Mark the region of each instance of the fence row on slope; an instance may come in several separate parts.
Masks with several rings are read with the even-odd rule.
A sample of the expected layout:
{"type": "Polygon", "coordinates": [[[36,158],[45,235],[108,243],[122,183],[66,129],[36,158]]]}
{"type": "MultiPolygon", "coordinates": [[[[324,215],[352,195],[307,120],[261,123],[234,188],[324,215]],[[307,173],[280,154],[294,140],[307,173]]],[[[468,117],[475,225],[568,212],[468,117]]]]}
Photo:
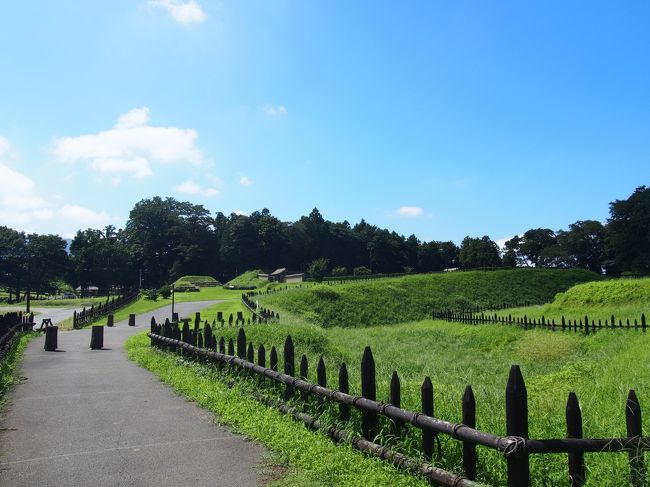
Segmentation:
{"type": "Polygon", "coordinates": [[[265,321],[271,320],[275,320],[280,318],[279,313],[273,311],[263,307],[259,306],[258,302],[251,299],[257,294],[252,292],[247,293],[243,293],[241,296],[242,303],[250,310],[253,316],[253,320],[256,321],[264,320],[265,321]]]}
{"type": "Polygon", "coordinates": [[[647,327],[645,313],[638,319],[617,319],[612,314],[609,318],[594,320],[586,316],[582,319],[566,319],[562,315],[559,324],[554,319],[548,319],[543,316],[541,318],[515,317],[511,315],[504,315],[468,312],[444,311],[435,311],[431,314],[433,319],[469,324],[502,324],[515,325],[527,328],[540,328],[565,331],[581,331],[586,334],[604,329],[629,329],[645,331],[647,327]]]}
{"type": "Polygon", "coordinates": [[[284,386],[284,399],[295,399],[298,391],[303,402],[314,396],[320,402],[333,401],[339,404],[339,418],[343,423],[351,419],[351,407],[361,411],[361,434],[364,440],[374,445],[394,463],[397,454],[374,443],[379,431],[378,418],[382,416],[391,419],[395,433],[409,425],[421,430],[421,450],[425,458],[432,459],[435,435],[445,435],[462,443],[463,455],[463,474],[456,474],[429,466],[420,468],[432,481],[445,486],[473,486],[477,475],[477,445],[501,452],[507,459],[507,475],[509,487],[526,487],[530,485],[530,455],[563,453],[568,456],[568,484],[574,487],[582,486],[586,482],[587,473],[584,456],[586,452],[628,452],[631,486],[638,487],[645,485],[646,475],[643,451],[650,448],[650,437],[642,437],[641,418],[641,407],[634,391],[630,390],[625,406],[627,438],[587,439],[582,436],[582,415],[577,397],[573,392],[569,394],[566,407],[567,437],[558,439],[529,439],[528,404],[526,385],[518,365],[512,365],[505,391],[506,437],[476,429],[476,403],[471,386],[467,386],[461,401],[463,424],[457,424],[434,417],[433,389],[430,377],[425,377],[421,389],[422,411],[402,410],[400,402],[400,380],[396,371],[391,378],[389,403],[377,402],[375,364],[370,346],[365,348],[361,362],[361,395],[351,395],[346,363],[341,364],[338,371],[338,388],[334,389],[327,386],[327,373],[322,356],[317,366],[317,383],[307,382],[308,366],[306,355],[301,356],[299,373],[296,375],[295,350],[291,335],[285,339],[283,354],[283,373],[278,371],[279,357],[275,347],[271,347],[268,368],[265,345],[259,345],[255,362],[255,347],[247,341],[244,329],[240,328],[236,343],[230,337],[227,343],[223,336],[219,340],[208,323],[201,331],[198,316],[192,330],[186,319],[181,330],[176,322],[156,323],[152,317],[150,334],[151,345],[162,349],[244,370],[284,386]]]}
{"type": "Polygon", "coordinates": [[[106,302],[97,306],[93,305],[89,308],[84,307],[82,311],[78,312],[75,309],[73,316],[73,328],[80,328],[96,320],[97,319],[112,313],[116,310],[129,304],[138,299],[140,291],[136,290],[116,298],[107,298],[106,302]]]}

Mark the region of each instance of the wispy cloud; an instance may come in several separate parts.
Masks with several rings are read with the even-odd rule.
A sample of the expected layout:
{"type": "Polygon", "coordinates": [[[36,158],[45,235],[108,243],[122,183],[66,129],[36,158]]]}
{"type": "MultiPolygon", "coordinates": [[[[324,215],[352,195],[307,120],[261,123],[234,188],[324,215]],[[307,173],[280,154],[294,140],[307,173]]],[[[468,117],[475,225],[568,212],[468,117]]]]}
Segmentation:
{"type": "Polygon", "coordinates": [[[218,195],[219,191],[215,188],[209,187],[205,188],[191,180],[187,180],[175,187],[174,190],[180,193],[195,195],[200,195],[204,196],[211,197],[218,195]]]}
{"type": "Polygon", "coordinates": [[[253,183],[253,181],[246,176],[245,175],[241,177],[239,181],[240,185],[245,186],[251,186],[253,183]]]}
{"type": "Polygon", "coordinates": [[[122,173],[130,174],[136,178],[143,178],[153,174],[152,163],[165,164],[177,162],[188,162],[195,165],[202,163],[202,154],[195,145],[198,135],[195,129],[182,129],[174,127],[157,127],[149,125],[150,115],[147,107],[133,109],[119,117],[115,126],[111,129],[93,134],[59,138],[54,138],[53,151],[56,159],[61,162],[72,164],[82,161],[87,161],[90,168],[99,173],[116,175],[122,173]]]}
{"type": "Polygon", "coordinates": [[[50,226],[54,225],[67,235],[71,233],[71,229],[84,228],[88,226],[99,226],[115,222],[116,219],[111,217],[103,210],[98,212],[76,204],[66,203],[61,206],[51,201],[38,196],[42,191],[34,180],[21,172],[12,168],[7,164],[10,153],[10,145],[7,139],[0,136],[2,147],[0,151],[0,220],[4,224],[16,227],[22,230],[33,231],[37,227],[50,226]]]}
{"type": "Polygon", "coordinates": [[[393,214],[394,216],[402,218],[416,218],[421,216],[424,214],[424,210],[420,207],[414,206],[403,206],[395,210],[393,214]]]}
{"type": "Polygon", "coordinates": [[[150,3],[167,11],[175,21],[181,24],[186,25],[194,23],[201,23],[206,19],[206,15],[200,4],[194,0],[185,1],[179,0],[150,0],[150,3]]]}
{"type": "Polygon", "coordinates": [[[236,209],[232,212],[235,214],[241,216],[248,216],[248,214],[242,210],[240,209],[236,209]]]}
{"type": "Polygon", "coordinates": [[[287,108],[282,105],[272,106],[274,105],[268,105],[264,108],[264,112],[266,116],[271,117],[283,117],[287,115],[288,113],[287,108]]]}

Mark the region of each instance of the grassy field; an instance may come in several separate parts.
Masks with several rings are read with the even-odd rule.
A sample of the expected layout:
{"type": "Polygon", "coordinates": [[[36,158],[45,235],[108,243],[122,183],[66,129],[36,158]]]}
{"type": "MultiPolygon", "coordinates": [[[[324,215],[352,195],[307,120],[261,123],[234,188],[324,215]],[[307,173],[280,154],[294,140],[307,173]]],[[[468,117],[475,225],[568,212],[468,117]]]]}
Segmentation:
{"type": "MultiPolygon", "coordinates": [[[[430,376],[434,385],[435,416],[454,422],[461,422],[461,398],[466,385],[472,384],[476,398],[478,429],[505,435],[505,386],[511,364],[519,364],[527,383],[531,438],[561,438],[566,435],[565,408],[568,392],[575,391],[581,403],[585,437],[625,437],[625,402],[629,389],[635,389],[643,407],[650,398],[650,334],[623,330],[605,330],[590,335],[542,330],[526,330],[513,326],[493,325],[475,326],[429,320],[412,320],[415,298],[431,303],[456,303],[468,300],[485,304],[537,299],[560,292],[552,303],[519,310],[531,316],[540,310],[567,314],[617,314],[647,312],[650,280],[617,280],[585,283],[569,288],[571,283],[595,280],[594,274],[522,270],[513,272],[465,273],[448,276],[418,276],[333,286],[319,286],[260,296],[262,303],[282,313],[280,323],[245,327],[250,342],[266,345],[267,359],[271,345],[275,345],[281,358],[285,336],[290,333],[296,346],[297,363],[303,353],[309,358],[309,378],[315,382],[315,366],[320,356],[324,357],[331,386],[336,386],[337,369],[343,361],[349,366],[352,393],[360,393],[359,365],[364,347],[371,345],[376,362],[379,400],[388,400],[391,371],[398,370],[402,385],[402,407],[420,410],[420,387],[425,376],[430,376]],[[381,320],[368,321],[367,315],[374,314],[393,321],[381,325],[381,320]],[[323,320],[335,312],[341,320],[323,320]],[[307,312],[291,313],[304,306],[307,312]]],[[[588,486],[628,485],[629,470],[626,454],[586,454],[588,486]]],[[[531,461],[533,486],[567,485],[567,455],[532,456],[531,461]]],[[[504,457],[479,446],[479,480],[493,486],[506,484],[504,457]]],[[[414,430],[397,439],[391,436],[389,425],[384,422],[380,442],[414,456],[419,455],[420,436],[414,430]]],[[[462,471],[462,451],[459,443],[441,436],[442,457],[439,466],[457,472],[462,471]]],[[[268,438],[259,438],[280,453],[297,472],[298,478],[311,468],[294,462],[285,445],[278,445],[268,438]]],[[[337,424],[337,408],[333,404],[320,409],[322,421],[337,424]]],[[[247,378],[225,378],[244,390],[260,387],[247,378]]],[[[357,485],[352,479],[354,463],[343,477],[326,485],[357,485]]],[[[238,328],[217,327],[217,335],[235,338],[238,328]]],[[[346,427],[359,431],[358,414],[346,427]]],[[[288,480],[277,485],[297,485],[288,480]]],[[[197,392],[189,397],[202,397],[197,392]]]]}
{"type": "Polygon", "coordinates": [[[257,275],[262,272],[260,269],[255,269],[243,273],[233,279],[226,284],[230,286],[245,287],[252,286],[258,288],[265,287],[268,283],[268,281],[263,281],[257,278],[257,275]]]}
{"type": "Polygon", "coordinates": [[[590,319],[601,320],[609,319],[613,315],[618,319],[639,320],[643,312],[650,320],[650,277],[641,279],[618,279],[580,284],[558,294],[552,302],[544,305],[531,307],[510,309],[498,312],[501,314],[511,314],[515,316],[521,316],[525,314],[529,317],[536,318],[543,316],[550,319],[555,319],[558,323],[562,315],[567,319],[583,319],[586,314],[590,319]]]}
{"type": "MultiPolygon", "coordinates": [[[[31,307],[88,307],[102,303],[102,304],[106,302],[106,296],[102,297],[89,297],[81,298],[59,299],[52,299],[48,300],[44,299],[40,300],[31,299],[31,307]]],[[[1,308],[9,307],[24,310],[26,306],[24,300],[22,303],[4,306],[1,308]]]]}
{"type": "Polygon", "coordinates": [[[324,327],[357,327],[383,325],[422,319],[428,317],[434,309],[465,309],[478,306],[482,307],[499,306],[506,304],[529,302],[539,303],[552,300],[556,293],[565,291],[575,284],[600,279],[598,275],[582,270],[519,269],[485,272],[467,272],[420,275],[347,283],[334,286],[324,285],[275,294],[263,298],[264,304],[273,309],[278,308],[292,312],[324,327]]]}
{"type": "MultiPolygon", "coordinates": [[[[315,382],[315,365],[322,354],[325,358],[330,380],[335,380],[340,362],[348,363],[352,390],[360,392],[359,365],[364,346],[371,345],[376,362],[379,399],[388,400],[390,374],[397,369],[402,383],[402,405],[419,411],[420,387],[425,376],[430,376],[434,386],[436,416],[455,422],[461,421],[461,399],[466,384],[472,384],[477,402],[477,423],[479,428],[497,434],[505,434],[504,393],[509,369],[512,364],[520,364],[528,388],[531,437],[548,438],[565,436],[564,410],[568,393],[575,390],[583,410],[585,436],[595,437],[625,436],[624,407],[628,389],[635,388],[643,406],[650,397],[650,336],[625,332],[601,333],[587,336],[497,325],[477,327],[430,320],[369,328],[322,328],[287,315],[278,324],[247,327],[248,338],[256,347],[263,342],[268,352],[273,344],[281,355],[285,336],[290,333],[296,345],[296,357],[307,354],[310,365],[310,378],[315,382]]],[[[625,485],[628,469],[625,455],[607,455],[587,454],[590,479],[589,485],[605,485],[611,479],[616,479],[616,485],[625,485]]],[[[551,455],[533,458],[534,485],[562,485],[566,476],[566,456],[551,455]]],[[[502,457],[489,450],[479,448],[481,480],[491,485],[504,485],[505,463],[502,457]]],[[[444,467],[458,472],[461,468],[461,451],[458,442],[443,439],[444,467]]],[[[401,448],[409,454],[418,454],[419,435],[412,434],[401,441],[401,448]]],[[[218,335],[235,338],[237,328],[217,328],[218,335]]],[[[332,412],[327,420],[337,422],[332,412]]]]}

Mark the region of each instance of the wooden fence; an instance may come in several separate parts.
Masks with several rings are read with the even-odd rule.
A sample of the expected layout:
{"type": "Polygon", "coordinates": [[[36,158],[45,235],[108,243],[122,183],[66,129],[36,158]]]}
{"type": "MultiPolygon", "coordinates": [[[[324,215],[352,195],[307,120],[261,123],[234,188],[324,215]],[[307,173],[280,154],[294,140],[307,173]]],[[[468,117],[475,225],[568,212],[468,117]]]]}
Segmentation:
{"type": "Polygon", "coordinates": [[[26,315],[20,312],[11,312],[1,315],[0,316],[0,363],[4,360],[6,354],[10,348],[13,341],[18,337],[21,332],[32,330],[34,325],[34,317],[33,313],[26,315]]]}
{"type": "Polygon", "coordinates": [[[252,299],[258,293],[252,292],[247,293],[243,293],[241,297],[242,302],[246,308],[250,310],[253,316],[253,321],[263,321],[276,320],[280,318],[279,313],[273,311],[263,307],[260,307],[256,301],[252,299]]]}
{"type": "MultiPolygon", "coordinates": [[[[240,328],[236,341],[218,338],[208,323],[200,330],[198,316],[192,330],[187,319],[181,328],[174,322],[156,323],[152,317],[150,334],[151,346],[243,370],[284,386],[284,398],[308,400],[312,395],[320,402],[333,401],[339,404],[339,420],[346,423],[351,417],[351,407],[361,411],[361,438],[326,425],[282,403],[279,408],[311,426],[325,431],[337,440],[348,439],[358,448],[402,466],[416,470],[437,484],[451,487],[476,486],[478,452],[477,445],[498,451],[506,457],[508,487],[526,487],[530,485],[530,455],[566,453],[568,460],[567,485],[578,487],[585,483],[587,475],[584,452],[628,452],[631,486],[638,487],[645,485],[646,473],[643,451],[650,448],[650,437],[642,436],[641,407],[634,391],[630,390],[625,406],[627,438],[583,439],[582,416],[577,397],[573,392],[568,395],[566,410],[567,438],[551,439],[529,439],[527,390],[519,366],[512,365],[505,389],[506,437],[476,429],[476,403],[471,384],[459,400],[462,410],[462,425],[434,417],[433,387],[429,377],[425,377],[421,389],[422,411],[412,411],[401,408],[400,380],[396,371],[391,378],[389,403],[377,402],[375,364],[370,346],[365,348],[361,362],[361,395],[351,394],[346,363],[341,364],[338,371],[338,389],[327,386],[327,373],[322,356],[317,368],[317,384],[306,381],[308,366],[306,355],[302,356],[297,375],[295,346],[290,335],[286,337],[283,352],[283,372],[279,371],[278,351],[272,346],[267,367],[265,346],[259,344],[255,363],[255,347],[247,341],[244,329],[240,328]],[[382,416],[391,419],[393,428],[414,427],[421,431],[421,451],[426,460],[433,457],[435,435],[445,435],[462,443],[463,474],[453,473],[417,461],[374,443],[378,433],[378,419],[382,416]]],[[[265,403],[275,402],[267,398],[265,403]]]]}
{"type": "Polygon", "coordinates": [[[116,310],[129,304],[136,300],[139,296],[139,291],[137,290],[126,294],[117,298],[107,298],[106,302],[97,306],[93,305],[89,308],[84,307],[82,311],[78,312],[75,309],[73,316],[73,328],[80,328],[94,321],[99,318],[112,313],[116,310]]]}
{"type": "Polygon", "coordinates": [[[639,319],[617,319],[613,314],[608,318],[596,320],[585,315],[583,319],[566,319],[562,315],[557,324],[555,319],[548,319],[543,316],[541,318],[515,317],[510,314],[508,316],[481,312],[434,311],[431,316],[435,320],[442,320],[461,323],[478,325],[483,324],[503,324],[520,326],[527,329],[534,328],[540,328],[565,331],[580,331],[586,334],[593,333],[598,330],[607,329],[614,330],[627,329],[640,330],[645,332],[647,327],[645,314],[641,315],[639,319]]]}

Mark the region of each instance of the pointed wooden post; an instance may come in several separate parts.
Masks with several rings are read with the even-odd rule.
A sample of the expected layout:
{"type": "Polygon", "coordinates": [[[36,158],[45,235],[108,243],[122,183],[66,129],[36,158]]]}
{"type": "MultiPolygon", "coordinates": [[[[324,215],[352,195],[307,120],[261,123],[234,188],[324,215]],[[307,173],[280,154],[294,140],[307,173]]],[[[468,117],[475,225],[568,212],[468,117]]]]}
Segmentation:
{"type": "MultiPolygon", "coordinates": [[[[304,353],[301,358],[299,369],[299,374],[302,379],[308,380],[308,359],[304,353]]],[[[302,400],[307,403],[309,400],[309,393],[306,391],[301,391],[300,395],[302,400]]]]}
{"type": "MultiPolygon", "coordinates": [[[[349,395],[349,378],[347,368],[345,363],[342,363],[339,369],[339,391],[349,395]]],[[[339,403],[339,416],[341,421],[349,421],[351,416],[350,411],[350,406],[342,403],[339,403]]]]}
{"type": "MultiPolygon", "coordinates": [[[[462,423],[471,428],[476,428],[476,404],[475,399],[471,385],[467,385],[462,400],[462,423]]],[[[463,444],[463,464],[465,475],[469,480],[476,480],[477,460],[476,445],[466,441],[463,444]]]]}
{"type": "Polygon", "coordinates": [[[232,340],[232,336],[228,341],[228,355],[233,356],[235,355],[235,348],[233,338],[232,340]]]}
{"type": "MultiPolygon", "coordinates": [[[[327,387],[326,373],[326,369],[322,355],[321,354],[317,367],[317,384],[322,387],[327,387]]],[[[323,400],[320,396],[318,399],[318,403],[321,404],[323,403],[323,400]]]]}
{"type": "MultiPolygon", "coordinates": [[[[507,383],[506,392],[506,432],[508,436],[518,437],[524,439],[528,439],[528,421],[527,392],[524,380],[518,365],[513,365],[510,370],[509,378],[507,383]]],[[[508,479],[508,487],[528,487],[530,484],[529,465],[529,458],[526,450],[523,448],[507,457],[508,479]]]]}
{"type": "MultiPolygon", "coordinates": [[[[630,390],[628,396],[626,404],[626,417],[627,437],[642,437],[642,421],[640,405],[634,390],[630,390]]],[[[629,452],[629,458],[631,481],[632,487],[641,487],[645,485],[646,472],[643,454],[643,450],[629,452]]]]}
{"type": "Polygon", "coordinates": [[[272,346],[270,354],[270,368],[274,371],[278,372],[278,358],[277,351],[275,347],[276,346],[272,346]]]}
{"type": "MultiPolygon", "coordinates": [[[[421,395],[422,413],[433,418],[434,412],[433,386],[429,376],[426,376],[421,387],[421,395]]],[[[432,459],[434,434],[428,430],[422,429],[422,450],[425,458],[429,460],[432,459]]]]}
{"type": "Polygon", "coordinates": [[[249,362],[254,363],[254,347],[251,341],[248,344],[246,359],[249,362]]]}
{"type": "MultiPolygon", "coordinates": [[[[396,407],[401,408],[401,384],[397,372],[394,370],[392,373],[390,385],[390,395],[389,400],[390,404],[396,407]]],[[[392,429],[394,436],[399,436],[402,424],[398,421],[393,419],[392,422],[392,429]]]]}
{"type": "Polygon", "coordinates": [[[238,333],[237,340],[237,356],[242,359],[245,358],[246,354],[246,336],[243,328],[240,328],[238,333]]]}
{"type": "MultiPolygon", "coordinates": [[[[285,374],[293,377],[295,374],[295,354],[294,345],[292,339],[290,335],[288,335],[285,341],[284,348],[284,372],[285,374]]],[[[287,384],[285,390],[285,399],[289,399],[293,395],[294,389],[293,385],[287,384]]]]}
{"type": "MultiPolygon", "coordinates": [[[[361,363],[361,395],[366,398],[372,400],[376,400],[376,384],[375,363],[370,346],[365,347],[361,363]]],[[[362,411],[362,436],[368,440],[373,441],[377,432],[377,415],[374,413],[362,411]]]]}
{"type": "MultiPolygon", "coordinates": [[[[583,438],[582,416],[576,394],[574,392],[570,392],[568,397],[566,409],[567,438],[583,438]]],[[[583,452],[568,453],[569,478],[571,487],[580,487],[585,484],[586,474],[583,452]]]]}

